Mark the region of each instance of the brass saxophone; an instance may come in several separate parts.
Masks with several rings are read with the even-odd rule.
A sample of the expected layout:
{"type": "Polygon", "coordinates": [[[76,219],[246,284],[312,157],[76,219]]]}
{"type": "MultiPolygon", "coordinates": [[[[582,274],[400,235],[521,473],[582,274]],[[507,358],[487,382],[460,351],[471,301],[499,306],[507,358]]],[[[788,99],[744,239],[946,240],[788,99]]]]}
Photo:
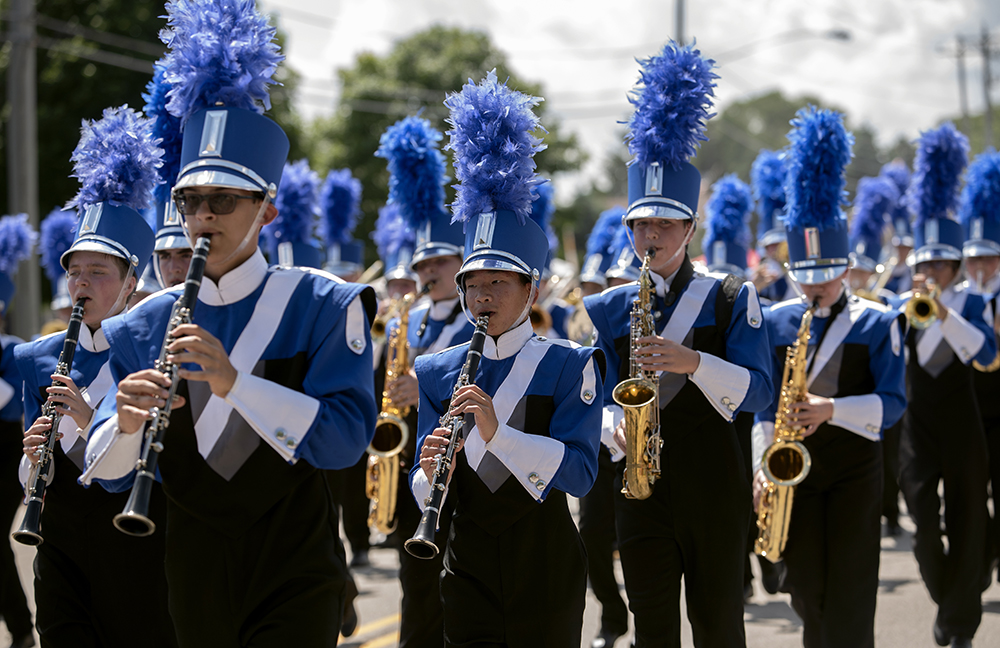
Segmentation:
{"type": "Polygon", "coordinates": [[[412,304],[428,292],[433,284],[427,284],[418,294],[410,293],[398,300],[399,325],[390,333],[387,346],[386,371],[381,410],[377,420],[373,439],[367,450],[369,454],[366,481],[366,494],[370,501],[368,524],[387,536],[396,528],[395,515],[398,477],[400,465],[399,455],[409,439],[409,429],[405,419],[410,410],[409,406],[401,408],[392,401],[388,394],[389,387],[399,376],[405,374],[409,369],[408,350],[408,335],[409,311],[412,304]]]}
{"type": "Polygon", "coordinates": [[[629,499],[647,499],[652,493],[653,484],[660,476],[660,453],[663,443],[660,433],[658,379],[656,371],[644,371],[639,364],[637,356],[640,349],[637,339],[655,334],[654,318],[652,313],[654,289],[649,267],[650,262],[656,251],[651,249],[645,255],[639,277],[639,292],[632,306],[630,322],[630,377],[617,385],[612,394],[615,402],[622,406],[624,411],[626,450],[626,467],[624,472],[622,493],[629,499]]]}
{"type": "Polygon", "coordinates": [[[795,487],[805,479],[811,469],[811,457],[807,449],[801,442],[801,428],[792,426],[790,419],[794,405],[806,399],[807,390],[806,383],[807,353],[811,322],[819,303],[815,301],[803,314],[795,343],[787,349],[778,406],[775,416],[774,442],[765,451],[762,462],[762,470],[769,483],[761,498],[758,508],[758,535],[754,547],[755,553],[774,563],[780,562],[787,539],[795,487]]]}

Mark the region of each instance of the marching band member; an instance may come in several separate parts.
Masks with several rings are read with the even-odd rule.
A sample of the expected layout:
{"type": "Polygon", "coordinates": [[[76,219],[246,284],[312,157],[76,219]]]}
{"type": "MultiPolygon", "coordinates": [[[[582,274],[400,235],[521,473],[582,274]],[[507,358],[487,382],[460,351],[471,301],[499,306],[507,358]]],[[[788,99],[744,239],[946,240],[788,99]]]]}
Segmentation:
{"type": "Polygon", "coordinates": [[[319,269],[322,264],[322,254],[315,235],[318,223],[319,210],[318,206],[320,183],[318,174],[310,169],[306,159],[291,163],[286,163],[281,176],[282,180],[273,203],[279,214],[274,221],[262,228],[261,235],[267,255],[275,264],[287,268],[295,267],[319,269]]]}
{"type": "Polygon", "coordinates": [[[273,203],[290,143],[279,126],[259,113],[268,105],[267,87],[281,57],[273,40],[275,31],[251,4],[182,1],[168,4],[167,28],[161,34],[168,46],[168,77],[178,79],[171,89],[170,110],[184,122],[181,170],[172,194],[190,239],[212,239],[192,323],[166,330],[180,289],[163,290],[132,311],[103,323],[111,348],[111,376],[118,386],[115,399],[107,398],[96,413],[84,482],[96,480],[112,491],[130,487],[151,408],[164,406],[170,378],[153,367],[168,332],[166,361],[180,366],[180,382],[158,468],[168,508],[165,557],[170,610],[181,646],[335,646],[340,629],[347,575],[344,553],[323,471],[354,465],[370,441],[375,415],[369,321],[374,313],[374,291],[315,270],[269,267],[257,246],[261,227],[279,216],[273,203]]]}
{"type": "Polygon", "coordinates": [[[360,181],[352,176],[350,169],[330,170],[325,180],[321,192],[321,210],[326,226],[324,231],[327,248],[324,269],[345,281],[354,281],[359,277],[363,269],[363,245],[352,237],[352,233],[356,226],[359,215],[362,189],[360,181]]]}
{"type": "MultiPolygon", "coordinates": [[[[963,252],[967,288],[979,293],[989,301],[995,331],[1000,319],[997,314],[997,296],[1000,286],[1000,206],[997,199],[1000,191],[1000,154],[986,151],[973,161],[967,172],[959,213],[965,236],[963,252]]],[[[989,365],[974,364],[973,384],[989,450],[990,480],[993,486],[994,512],[987,545],[987,570],[984,576],[984,587],[988,587],[1000,553],[1000,513],[997,509],[997,492],[1000,488],[1000,405],[996,396],[1000,391],[1000,375],[996,371],[1000,365],[1000,361],[996,360],[989,365]]]]}
{"type": "Polygon", "coordinates": [[[910,184],[910,173],[905,163],[899,159],[883,166],[879,176],[891,181],[895,185],[899,197],[889,216],[893,234],[891,239],[892,251],[886,260],[887,265],[892,265],[892,275],[886,285],[886,290],[898,296],[911,288],[912,283],[910,270],[907,261],[914,245],[914,238],[906,195],[910,184]]]}
{"type": "MultiPolygon", "coordinates": [[[[3,466],[2,473],[7,476],[0,491],[3,497],[0,518],[3,529],[10,529],[24,495],[22,490],[11,476],[17,472],[22,452],[22,421],[23,417],[22,382],[14,356],[15,347],[24,342],[20,338],[3,333],[3,323],[0,319],[0,444],[0,456],[3,466]]],[[[0,612],[12,637],[11,648],[26,648],[34,645],[32,618],[18,573],[14,555],[9,540],[0,543],[0,612]]],[[[21,261],[30,258],[36,235],[27,222],[27,215],[0,218],[0,318],[4,317],[15,294],[14,277],[21,261]]]]}
{"type": "Polygon", "coordinates": [[[582,292],[585,297],[590,295],[597,294],[608,287],[605,273],[617,259],[612,254],[610,249],[625,212],[624,208],[616,206],[606,210],[600,214],[587,239],[586,253],[580,275],[582,292]]]}
{"type": "MultiPolygon", "coordinates": [[[[72,304],[85,299],[80,336],[69,376],[53,380],[66,332],[56,333],[17,347],[14,354],[24,383],[25,427],[20,475],[22,483],[28,482],[30,465],[38,461],[37,448],[54,432],[61,436],[54,450],[42,517],[41,535],[45,541],[37,547],[35,563],[36,626],[44,646],[133,646],[138,635],[159,646],[176,646],[166,603],[166,582],[163,571],[164,537],[132,538],[115,531],[110,519],[125,506],[128,494],[113,494],[100,489],[82,489],[76,482],[83,469],[87,441],[93,432],[94,410],[113,386],[109,370],[109,346],[101,327],[103,321],[123,310],[153,252],[154,234],[139,212],[149,205],[160,155],[147,120],[125,107],[105,110],[102,121],[86,123],[79,144],[73,154],[75,176],[81,179],[81,190],[70,204],[82,213],[73,243],[59,260],[66,273],[68,290],[72,304]],[[50,429],[52,421],[41,413],[48,400],[63,417],[57,432],[50,429]]],[[[152,491],[150,517],[161,523],[166,519],[163,492],[157,488],[152,491]]]]}
{"type": "Polygon", "coordinates": [[[415,233],[396,204],[388,204],[381,208],[371,238],[375,242],[379,257],[383,261],[385,270],[383,275],[386,285],[386,293],[391,303],[410,293],[417,293],[417,275],[409,266],[415,247],[415,233]]]}
{"type": "MultiPolygon", "coordinates": [[[[762,410],[771,400],[770,350],[754,285],[730,276],[723,280],[695,273],[685,249],[695,229],[701,174],[687,161],[703,135],[714,86],[713,62],[702,58],[696,49],[670,44],[643,64],[641,89],[630,125],[630,148],[636,157],[629,169],[629,209],[625,219],[634,236],[637,256],[656,251],[649,264],[656,292],[652,308],[657,335],[639,339],[635,360],[643,370],[660,371],[659,404],[664,444],[660,453],[661,476],[648,499],[634,500],[616,494],[616,519],[620,554],[630,608],[635,618],[636,647],[680,644],[680,578],[685,575],[688,618],[692,623],[695,645],[743,646],[743,568],[750,509],[750,484],[732,420],[738,412],[762,410]],[[703,454],[708,442],[724,478],[705,480],[700,466],[690,458],[703,454]],[[700,486],[692,492],[688,487],[696,479],[700,486]]],[[[584,299],[611,369],[605,385],[605,406],[614,406],[611,389],[630,373],[630,311],[639,289],[634,283],[584,299]]],[[[624,446],[621,423],[615,435],[624,446]]]]}
{"type": "Polygon", "coordinates": [[[642,261],[636,254],[632,242],[631,230],[624,222],[620,221],[609,250],[614,260],[605,273],[607,281],[609,287],[614,287],[637,281],[639,277],[642,261]]]}
{"type": "MultiPolygon", "coordinates": [[[[873,646],[880,545],[880,516],[882,477],[881,431],[898,421],[906,407],[901,316],[884,305],[850,295],[845,282],[849,261],[848,227],[841,205],[853,138],[844,128],[841,114],[812,107],[800,110],[793,121],[788,167],[788,207],[785,221],[792,279],[800,284],[805,296],[772,305],[764,316],[773,349],[772,373],[776,394],[780,394],[787,349],[796,342],[805,310],[816,303],[810,331],[805,400],[792,405],[788,423],[800,430],[813,463],[804,481],[796,487],[783,559],[786,569],[784,587],[791,595],[793,608],[804,621],[803,645],[807,647],[838,646],[873,646]]],[[[780,396],[759,414],[754,430],[754,496],[757,503],[769,483],[760,468],[765,449],[775,440],[774,419],[780,396]]]]}
{"type": "MultiPolygon", "coordinates": [[[[451,223],[445,208],[444,185],[447,181],[444,156],[438,148],[442,135],[423,117],[409,116],[389,127],[382,135],[377,155],[386,159],[390,176],[389,199],[398,209],[404,222],[402,227],[416,233],[416,247],[409,259],[409,271],[416,273],[421,287],[430,286],[427,300],[412,307],[408,314],[407,336],[411,368],[391,381],[387,393],[396,407],[411,409],[405,420],[411,432],[406,446],[401,452],[396,504],[397,536],[403,540],[412,536],[419,525],[421,512],[409,489],[409,473],[418,463],[417,428],[418,380],[412,364],[417,357],[468,342],[474,329],[462,314],[454,278],[460,267],[464,242],[461,223],[451,223]]],[[[400,564],[399,575],[402,593],[400,631],[400,648],[441,647],[445,641],[440,581],[444,567],[441,553],[429,560],[418,559],[406,552],[401,541],[397,546],[400,564]]],[[[441,519],[436,541],[441,546],[447,541],[451,521],[445,514],[441,519]]],[[[397,318],[388,327],[392,331],[400,325],[397,318]]],[[[378,374],[385,376],[384,359],[378,374]]]]}
{"type": "Polygon", "coordinates": [[[761,150],[751,167],[751,182],[753,199],[756,203],[758,216],[757,235],[757,246],[762,252],[762,258],[754,269],[752,280],[757,288],[761,298],[767,302],[779,302],[794,297],[797,293],[785,273],[784,264],[787,260],[787,251],[785,231],[780,222],[786,203],[784,183],[786,173],[784,153],[765,150],[761,150]]]}
{"type": "Polygon", "coordinates": [[[506,88],[491,71],[480,85],[468,84],[445,101],[451,111],[450,147],[456,153],[456,176],[460,183],[455,207],[456,219],[465,223],[467,255],[457,276],[462,305],[469,319],[490,316],[480,367],[468,385],[452,393],[469,349],[463,345],[416,360],[420,392],[419,425],[420,464],[411,471],[412,490],[419,503],[429,496],[435,458],[445,450],[450,432],[439,424],[441,414],[472,415],[451,470],[449,492],[454,512],[441,581],[446,646],[579,646],[586,589],[586,553],[567,506],[565,494],[581,497],[591,488],[596,471],[601,413],[602,354],[594,349],[534,336],[528,316],[550,246],[544,232],[528,217],[531,184],[537,182],[532,155],[542,147],[532,133],[540,124],[530,109],[539,101],[506,88]],[[541,570],[559,587],[538,588],[537,573],[541,570]]]}
{"type": "Polygon", "coordinates": [[[981,620],[982,608],[980,595],[987,530],[986,484],[988,479],[987,445],[972,383],[972,361],[987,365],[996,357],[996,340],[986,318],[984,298],[961,285],[959,272],[963,239],[961,225],[949,216],[957,207],[959,177],[967,162],[968,141],[949,122],[939,128],[922,134],[918,145],[913,181],[907,197],[916,217],[913,231],[915,249],[908,261],[913,270],[913,292],[901,294],[902,310],[918,291],[936,306],[937,318],[925,317],[922,323],[913,321],[908,335],[908,403],[900,449],[900,486],[916,528],[914,551],[925,585],[938,608],[933,630],[938,645],[969,646],[981,620]],[[939,485],[944,480],[944,518],[948,539],[947,553],[942,542],[939,485]]]}
{"type": "Polygon", "coordinates": [[[77,214],[57,207],[49,213],[41,223],[39,235],[40,264],[50,283],[52,297],[49,308],[55,318],[43,324],[41,335],[45,335],[65,329],[73,306],[68,293],[65,271],[60,264],[61,255],[73,244],[77,227],[77,214]]]}

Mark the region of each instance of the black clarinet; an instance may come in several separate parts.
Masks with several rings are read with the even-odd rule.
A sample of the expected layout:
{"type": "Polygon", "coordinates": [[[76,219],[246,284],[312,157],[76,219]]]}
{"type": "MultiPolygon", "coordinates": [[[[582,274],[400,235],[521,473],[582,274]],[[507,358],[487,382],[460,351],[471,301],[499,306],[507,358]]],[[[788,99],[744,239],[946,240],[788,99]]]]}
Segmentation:
{"type": "MultiPolygon", "coordinates": [[[[441,506],[443,502],[455,451],[464,437],[465,430],[473,426],[472,415],[458,416],[450,414],[451,407],[450,402],[448,409],[440,420],[440,427],[451,430],[450,441],[444,454],[437,457],[431,485],[431,494],[424,500],[425,508],[421,520],[413,537],[405,542],[404,546],[407,552],[416,558],[428,560],[434,558],[440,550],[433,541],[437,529],[441,506]]],[[[473,383],[478,368],[485,342],[489,316],[485,314],[477,319],[466,360],[453,391],[452,399],[460,388],[473,383]]]]}
{"type": "Polygon", "coordinates": [[[155,478],[159,454],[164,449],[163,440],[169,424],[174,398],[180,381],[178,374],[180,367],[167,360],[167,347],[174,341],[173,330],[180,325],[191,323],[211,243],[210,236],[198,237],[185,281],[183,293],[173,306],[159,357],[154,367],[163,374],[170,377],[171,383],[164,407],[151,409],[151,418],[146,430],[141,454],[136,466],[137,472],[130,495],[123,512],[114,517],[113,522],[116,528],[126,534],[139,537],[148,536],[155,532],[155,523],[149,518],[148,513],[151,491],[155,478]]]}
{"type": "MultiPolygon", "coordinates": [[[[49,399],[42,406],[41,413],[50,419],[51,425],[48,438],[44,444],[38,447],[39,454],[38,461],[32,468],[27,484],[26,492],[27,500],[26,510],[20,527],[10,535],[15,540],[28,546],[38,546],[44,542],[41,532],[41,516],[46,488],[51,479],[51,473],[59,428],[63,415],[57,411],[55,403],[49,399]]],[[[63,376],[69,376],[78,342],[84,311],[85,298],[81,298],[75,304],[69,321],[63,346],[54,373],[63,376]]],[[[62,382],[53,379],[52,386],[63,386],[62,382]]]]}

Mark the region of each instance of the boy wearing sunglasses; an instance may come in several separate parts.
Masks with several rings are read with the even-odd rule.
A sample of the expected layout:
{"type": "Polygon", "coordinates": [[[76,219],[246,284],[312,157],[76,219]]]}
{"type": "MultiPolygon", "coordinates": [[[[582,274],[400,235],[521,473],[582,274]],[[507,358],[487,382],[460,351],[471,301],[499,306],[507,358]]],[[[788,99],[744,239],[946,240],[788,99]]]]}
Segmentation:
{"type": "MultiPolygon", "coordinates": [[[[370,326],[376,305],[373,290],[313,269],[269,267],[257,247],[261,227],[278,217],[273,201],[290,146],[279,125],[261,115],[255,97],[238,102],[237,87],[198,86],[206,58],[183,49],[209,42],[224,48],[238,37],[227,31],[237,25],[264,36],[260,51],[244,61],[245,49],[217,57],[221,67],[234,56],[242,69],[258,70],[263,88],[278,61],[272,30],[252,6],[212,2],[195,5],[168,4],[172,75],[193,80],[184,97],[198,97],[183,112],[183,145],[174,201],[191,241],[210,236],[211,244],[192,322],[171,328],[170,313],[182,289],[162,290],[125,316],[107,322],[104,331],[111,344],[111,371],[118,390],[98,409],[84,481],[98,480],[111,491],[130,488],[151,409],[164,406],[171,380],[154,367],[168,332],[167,361],[183,367],[157,471],[167,497],[166,568],[170,609],[180,645],[335,646],[341,626],[348,569],[323,469],[342,469],[357,463],[370,441],[376,417],[370,326]],[[225,14],[224,20],[195,20],[201,11],[225,14]]],[[[231,69],[215,76],[237,79],[231,69]]]]}

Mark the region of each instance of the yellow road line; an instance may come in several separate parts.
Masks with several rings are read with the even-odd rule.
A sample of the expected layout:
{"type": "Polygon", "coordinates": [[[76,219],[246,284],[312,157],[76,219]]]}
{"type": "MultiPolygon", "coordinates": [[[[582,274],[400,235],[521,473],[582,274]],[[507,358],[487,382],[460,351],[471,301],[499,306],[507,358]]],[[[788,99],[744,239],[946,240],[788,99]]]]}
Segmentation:
{"type": "Polygon", "coordinates": [[[386,634],[363,644],[358,648],[381,648],[398,643],[400,635],[399,631],[397,629],[396,631],[386,634]]]}
{"type": "MultiPolygon", "coordinates": [[[[395,624],[400,621],[400,614],[396,612],[396,614],[383,617],[367,624],[361,625],[352,636],[355,637],[359,637],[386,626],[395,624]]],[[[346,637],[341,636],[339,640],[343,641],[346,637]]]]}

